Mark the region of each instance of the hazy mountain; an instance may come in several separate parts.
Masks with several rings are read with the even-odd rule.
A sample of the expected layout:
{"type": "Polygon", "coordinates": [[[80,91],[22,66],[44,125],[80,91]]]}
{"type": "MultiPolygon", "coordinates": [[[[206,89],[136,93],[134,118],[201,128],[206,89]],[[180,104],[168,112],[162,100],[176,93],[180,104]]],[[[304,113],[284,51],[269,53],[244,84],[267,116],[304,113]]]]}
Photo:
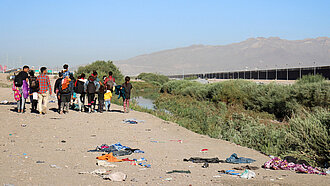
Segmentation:
{"type": "Polygon", "coordinates": [[[193,73],[200,73],[252,69],[277,68],[305,66],[313,66],[315,61],[315,65],[330,65],[330,38],[326,37],[319,37],[314,39],[294,40],[286,40],[275,37],[265,38],[259,37],[248,39],[242,42],[225,45],[212,46],[206,45],[194,45],[187,47],[161,51],[131,58],[127,60],[115,61],[123,73],[127,75],[136,75],[142,72],[156,72],[168,75],[172,74],[193,73]]]}

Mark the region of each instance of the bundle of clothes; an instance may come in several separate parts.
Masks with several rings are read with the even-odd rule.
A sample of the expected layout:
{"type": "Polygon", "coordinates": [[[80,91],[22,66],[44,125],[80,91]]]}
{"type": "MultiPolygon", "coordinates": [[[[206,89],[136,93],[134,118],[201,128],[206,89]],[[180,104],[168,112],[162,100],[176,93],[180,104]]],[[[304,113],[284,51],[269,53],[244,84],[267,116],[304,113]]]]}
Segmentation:
{"type": "Polygon", "coordinates": [[[326,173],[316,168],[314,168],[311,166],[307,165],[304,163],[300,164],[293,160],[289,161],[286,161],[291,159],[287,158],[286,157],[283,161],[282,159],[278,157],[275,157],[270,160],[266,162],[263,166],[263,168],[269,169],[280,170],[293,170],[299,173],[315,174],[326,175],[326,173]]]}
{"type": "Polygon", "coordinates": [[[139,149],[133,149],[129,147],[121,145],[120,143],[116,143],[116,144],[109,145],[103,144],[101,146],[97,146],[95,150],[90,150],[87,152],[101,152],[112,153],[113,156],[120,156],[131,155],[133,153],[144,153],[144,151],[142,151],[139,149]]]}

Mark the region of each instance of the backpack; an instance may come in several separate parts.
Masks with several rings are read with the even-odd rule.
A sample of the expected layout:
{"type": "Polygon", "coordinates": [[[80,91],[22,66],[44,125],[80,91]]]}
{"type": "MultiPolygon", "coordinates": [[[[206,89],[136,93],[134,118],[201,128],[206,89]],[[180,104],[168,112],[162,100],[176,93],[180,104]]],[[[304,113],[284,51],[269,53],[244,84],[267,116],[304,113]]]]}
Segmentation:
{"type": "Polygon", "coordinates": [[[35,89],[39,88],[39,85],[36,77],[31,77],[30,80],[30,87],[31,89],[35,89]]]}
{"type": "Polygon", "coordinates": [[[106,86],[108,90],[113,90],[114,85],[113,78],[112,78],[108,80],[106,84],[106,86]],[[108,89],[108,88],[109,88],[110,89],[108,89]]]}
{"type": "Polygon", "coordinates": [[[85,93],[84,92],[84,82],[77,80],[77,84],[74,89],[75,92],[79,94],[85,93]]]}
{"type": "Polygon", "coordinates": [[[14,83],[16,87],[21,87],[23,84],[23,79],[19,76],[21,74],[16,75],[14,79],[14,83]]]}
{"type": "Polygon", "coordinates": [[[87,93],[92,94],[96,92],[96,86],[94,82],[95,81],[91,81],[89,80],[87,87],[87,93]]]}
{"type": "Polygon", "coordinates": [[[65,82],[61,84],[60,87],[60,93],[64,94],[68,94],[71,93],[71,83],[69,82],[67,86],[64,86],[66,82],[65,82]]]}

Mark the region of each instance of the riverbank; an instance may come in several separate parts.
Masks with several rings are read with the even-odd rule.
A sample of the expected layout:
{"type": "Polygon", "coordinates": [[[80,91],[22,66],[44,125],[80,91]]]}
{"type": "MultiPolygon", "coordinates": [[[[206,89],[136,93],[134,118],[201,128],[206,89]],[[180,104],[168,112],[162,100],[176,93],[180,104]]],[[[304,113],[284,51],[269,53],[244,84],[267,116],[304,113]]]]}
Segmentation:
{"type": "MultiPolygon", "coordinates": [[[[183,158],[198,157],[218,157],[224,159],[230,156],[234,152],[243,157],[248,157],[258,160],[251,165],[260,166],[270,158],[254,150],[225,141],[194,133],[174,123],[165,121],[149,114],[133,111],[128,114],[117,112],[122,107],[112,105],[113,113],[93,114],[80,113],[72,111],[66,115],[59,115],[51,110],[45,115],[39,115],[27,113],[19,114],[13,111],[16,105],[0,105],[1,119],[1,141],[0,168],[1,174],[0,179],[1,184],[32,185],[104,185],[110,182],[91,175],[80,175],[79,172],[92,171],[99,168],[96,164],[96,157],[103,153],[91,153],[86,151],[93,149],[98,145],[105,143],[110,144],[120,142],[124,145],[143,150],[146,154],[135,154],[126,157],[131,159],[145,157],[152,167],[148,169],[144,169],[126,162],[115,163],[118,167],[109,169],[113,172],[120,171],[128,175],[127,180],[120,184],[129,185],[190,185],[216,184],[229,185],[244,185],[248,184],[259,185],[276,185],[280,184],[293,185],[308,185],[312,184],[325,185],[330,181],[329,176],[298,174],[292,171],[273,171],[262,169],[256,170],[257,178],[249,180],[227,175],[221,175],[221,177],[212,177],[218,175],[218,170],[231,169],[237,166],[232,164],[210,164],[209,168],[201,168],[201,164],[194,164],[190,162],[183,162],[183,158]],[[133,118],[144,120],[144,123],[136,125],[123,124],[122,119],[133,118]],[[166,174],[167,171],[176,170],[190,170],[192,174],[166,174]],[[209,149],[207,153],[201,153],[200,149],[209,149]],[[53,168],[49,165],[55,165],[59,168],[53,168]],[[44,161],[44,163],[35,163],[38,161],[44,161]],[[181,144],[176,140],[182,140],[181,144]],[[150,141],[158,141],[158,143],[150,141]]],[[[7,88],[0,88],[0,100],[13,100],[11,90],[7,88]]],[[[57,103],[50,103],[49,108],[55,108],[57,103]]]]}

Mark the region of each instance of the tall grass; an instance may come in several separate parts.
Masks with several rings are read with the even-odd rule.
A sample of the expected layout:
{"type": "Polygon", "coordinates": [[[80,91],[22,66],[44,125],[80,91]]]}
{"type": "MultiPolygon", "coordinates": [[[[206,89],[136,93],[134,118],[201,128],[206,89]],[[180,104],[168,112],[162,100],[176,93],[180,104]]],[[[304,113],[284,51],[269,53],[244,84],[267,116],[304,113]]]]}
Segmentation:
{"type": "MultiPolygon", "coordinates": [[[[197,133],[208,135],[214,138],[218,138],[255,149],[267,154],[278,156],[282,156],[291,155],[309,162],[310,164],[322,166],[326,163],[330,164],[330,146],[329,132],[330,124],[330,114],[329,110],[330,96],[330,83],[324,80],[319,81],[312,77],[306,77],[310,80],[302,80],[295,84],[291,85],[280,85],[273,83],[266,85],[259,85],[252,82],[241,80],[233,80],[217,83],[204,85],[197,82],[188,81],[184,80],[167,82],[160,86],[148,82],[133,84],[135,88],[135,95],[139,95],[156,99],[155,104],[159,110],[153,111],[142,108],[133,103],[132,108],[136,110],[151,113],[163,119],[172,121],[197,133]],[[161,112],[162,108],[168,110],[171,114],[161,112]]],[[[116,100],[117,104],[122,104],[122,100],[116,100]]]]}
{"type": "Polygon", "coordinates": [[[291,155],[306,160],[313,165],[323,165],[330,162],[329,138],[330,118],[329,108],[330,98],[330,83],[320,78],[306,77],[292,85],[281,85],[273,83],[266,85],[259,85],[252,82],[241,80],[234,80],[211,84],[204,85],[196,82],[186,81],[171,81],[164,84],[161,88],[162,95],[156,102],[157,107],[166,109],[173,113],[172,120],[189,129],[195,132],[208,135],[215,138],[219,138],[258,150],[264,153],[280,156],[291,155]]]}

